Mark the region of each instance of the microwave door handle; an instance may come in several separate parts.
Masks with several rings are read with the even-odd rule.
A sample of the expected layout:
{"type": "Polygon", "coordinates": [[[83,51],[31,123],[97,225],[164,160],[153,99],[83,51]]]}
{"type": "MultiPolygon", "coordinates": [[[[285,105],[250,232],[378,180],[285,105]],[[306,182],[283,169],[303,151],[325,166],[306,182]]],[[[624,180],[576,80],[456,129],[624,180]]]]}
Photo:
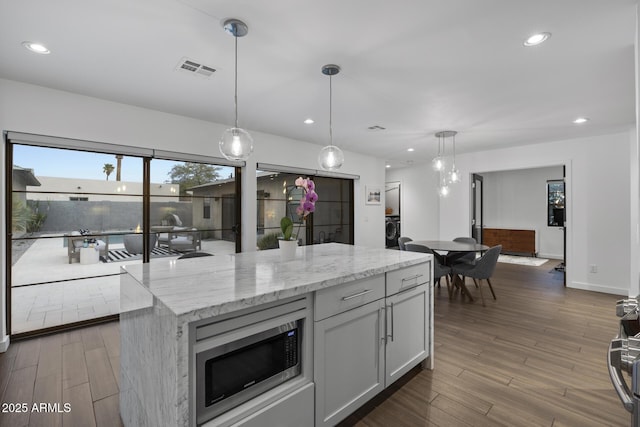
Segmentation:
{"type": "Polygon", "coordinates": [[[609,375],[615,390],[625,409],[630,412],[633,412],[634,408],[634,400],[631,394],[631,392],[624,379],[621,369],[622,362],[621,358],[622,344],[622,340],[618,339],[615,339],[610,342],[609,346],[607,362],[609,373],[609,375]]]}

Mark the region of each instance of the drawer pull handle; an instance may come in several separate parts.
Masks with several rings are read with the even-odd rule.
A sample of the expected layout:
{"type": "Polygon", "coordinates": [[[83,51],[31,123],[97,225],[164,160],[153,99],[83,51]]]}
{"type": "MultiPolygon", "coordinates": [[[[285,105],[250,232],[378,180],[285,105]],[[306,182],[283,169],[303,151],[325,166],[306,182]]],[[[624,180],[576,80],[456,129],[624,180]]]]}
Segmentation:
{"type": "Polygon", "coordinates": [[[343,297],[342,296],[342,301],[345,301],[362,296],[372,292],[372,290],[365,290],[355,294],[343,297]]]}
{"type": "Polygon", "coordinates": [[[418,274],[416,275],[411,277],[405,278],[402,279],[402,282],[414,280],[416,280],[424,275],[422,274],[418,274]]]}

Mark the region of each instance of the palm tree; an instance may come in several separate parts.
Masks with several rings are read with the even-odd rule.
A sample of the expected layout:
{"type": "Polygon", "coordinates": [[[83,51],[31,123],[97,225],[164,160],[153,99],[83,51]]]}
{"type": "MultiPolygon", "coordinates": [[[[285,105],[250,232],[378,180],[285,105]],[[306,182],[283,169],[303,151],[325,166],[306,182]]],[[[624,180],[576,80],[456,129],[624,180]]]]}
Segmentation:
{"type": "Polygon", "coordinates": [[[116,181],[121,181],[121,167],[123,156],[124,155],[116,155],[117,162],[116,173],[116,181]]]}
{"type": "Polygon", "coordinates": [[[104,164],[103,171],[106,175],[106,180],[108,181],[109,176],[114,170],[115,169],[113,165],[109,163],[105,163],[107,164],[104,164]]]}

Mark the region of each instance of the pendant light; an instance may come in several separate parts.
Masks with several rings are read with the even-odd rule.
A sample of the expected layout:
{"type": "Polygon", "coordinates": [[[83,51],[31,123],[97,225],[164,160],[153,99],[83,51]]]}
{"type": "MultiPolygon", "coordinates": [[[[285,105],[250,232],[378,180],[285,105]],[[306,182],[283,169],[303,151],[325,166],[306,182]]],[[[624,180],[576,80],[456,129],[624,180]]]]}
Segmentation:
{"type": "Polygon", "coordinates": [[[450,192],[450,189],[444,172],[440,172],[440,177],[441,177],[440,181],[440,185],[438,187],[438,193],[440,197],[444,198],[448,196],[450,192]]]}
{"type": "Polygon", "coordinates": [[[234,97],[235,119],[234,127],[226,129],[223,133],[219,142],[219,148],[222,155],[228,160],[243,161],[247,160],[253,151],[253,140],[248,131],[238,127],[237,88],[238,75],[237,71],[238,67],[238,38],[245,36],[248,32],[248,28],[245,23],[237,19],[228,19],[223,22],[224,31],[231,35],[235,38],[235,70],[234,75],[235,79],[234,83],[235,87],[234,97]]]}
{"type": "Polygon", "coordinates": [[[439,148],[438,156],[431,162],[435,170],[437,161],[440,158],[442,167],[438,169],[439,173],[438,192],[441,197],[447,197],[450,192],[449,184],[454,184],[460,182],[460,173],[455,164],[455,137],[457,131],[446,130],[435,133],[435,136],[438,138],[439,148]],[[453,152],[451,168],[447,173],[443,158],[445,150],[446,138],[452,138],[452,144],[453,152]],[[440,152],[440,140],[442,140],[442,155],[440,152]]]}
{"type": "Polygon", "coordinates": [[[344,161],[344,155],[341,149],[333,144],[332,131],[332,76],[338,74],[341,70],[338,65],[329,64],[322,67],[322,73],[329,76],[329,145],[322,148],[318,156],[318,162],[321,168],[327,170],[335,170],[340,168],[344,161]]]}
{"type": "Polygon", "coordinates": [[[444,151],[444,139],[441,134],[443,133],[441,132],[435,134],[438,139],[438,153],[436,157],[432,161],[432,167],[434,171],[440,172],[445,169],[444,151]],[[442,152],[441,149],[441,144],[442,146],[442,152]]]}

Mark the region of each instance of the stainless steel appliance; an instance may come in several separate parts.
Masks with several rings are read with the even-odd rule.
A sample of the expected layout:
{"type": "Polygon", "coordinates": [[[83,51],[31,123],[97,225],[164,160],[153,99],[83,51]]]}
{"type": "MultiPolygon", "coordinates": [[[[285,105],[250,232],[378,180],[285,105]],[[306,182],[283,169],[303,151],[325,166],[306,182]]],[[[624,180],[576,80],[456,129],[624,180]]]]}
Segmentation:
{"type": "Polygon", "coordinates": [[[385,231],[386,247],[389,248],[398,247],[398,239],[400,236],[400,216],[387,216],[385,219],[385,231]]]}
{"type": "Polygon", "coordinates": [[[195,390],[197,423],[200,424],[244,403],[281,384],[300,375],[302,371],[302,352],[304,321],[304,299],[251,314],[216,323],[203,325],[196,329],[197,341],[195,356],[195,370],[196,386],[195,390]]]}
{"type": "Polygon", "coordinates": [[[618,301],[616,305],[616,315],[620,317],[620,330],[618,336],[610,342],[608,356],[608,365],[609,375],[616,391],[625,409],[631,413],[631,427],[640,427],[640,316],[637,297],[618,301]]]}

